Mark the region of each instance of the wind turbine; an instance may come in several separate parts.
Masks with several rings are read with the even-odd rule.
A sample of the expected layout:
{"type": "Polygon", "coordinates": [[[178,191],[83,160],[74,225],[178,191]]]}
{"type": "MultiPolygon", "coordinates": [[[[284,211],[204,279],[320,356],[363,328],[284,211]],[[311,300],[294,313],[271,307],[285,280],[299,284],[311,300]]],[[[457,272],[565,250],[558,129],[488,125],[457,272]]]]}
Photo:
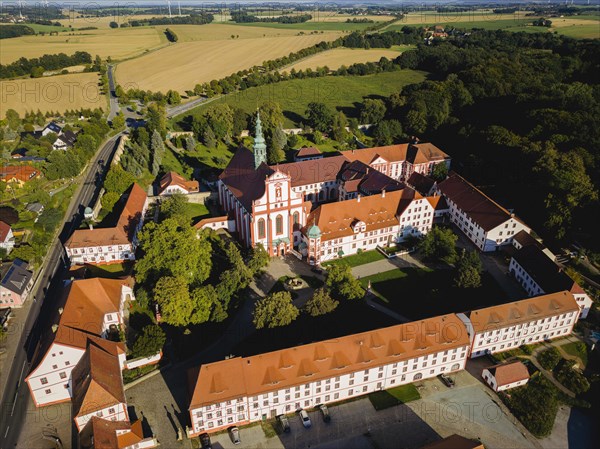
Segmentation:
{"type": "Polygon", "coordinates": [[[169,0],[167,0],[169,13],[169,18],[171,18],[172,17],[171,12],[171,1],[169,0]]]}
{"type": "Polygon", "coordinates": [[[181,11],[180,0],[178,0],[178,6],[179,16],[181,16],[181,11]]]}
{"type": "Polygon", "coordinates": [[[18,4],[20,9],[19,12],[20,18],[23,19],[24,19],[23,15],[22,14],[23,7],[25,2],[24,0],[18,0],[18,4]]]}

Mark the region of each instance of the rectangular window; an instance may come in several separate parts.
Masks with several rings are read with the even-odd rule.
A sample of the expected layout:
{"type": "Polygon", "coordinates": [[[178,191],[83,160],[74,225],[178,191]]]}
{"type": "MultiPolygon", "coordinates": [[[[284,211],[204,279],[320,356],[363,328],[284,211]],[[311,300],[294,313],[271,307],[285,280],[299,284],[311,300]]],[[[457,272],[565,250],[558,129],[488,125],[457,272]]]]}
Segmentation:
{"type": "Polygon", "coordinates": [[[41,377],[40,381],[42,385],[44,385],[48,384],[48,381],[46,377],[42,378],[41,377]]]}

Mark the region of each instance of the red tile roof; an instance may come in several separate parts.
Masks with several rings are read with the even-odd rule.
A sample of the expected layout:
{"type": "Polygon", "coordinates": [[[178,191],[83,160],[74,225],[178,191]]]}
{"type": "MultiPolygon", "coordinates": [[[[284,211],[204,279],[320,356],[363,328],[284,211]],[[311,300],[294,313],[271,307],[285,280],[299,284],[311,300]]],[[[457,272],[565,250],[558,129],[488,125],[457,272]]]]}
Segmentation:
{"type": "Polygon", "coordinates": [[[495,365],[487,368],[488,371],[495,377],[497,386],[499,387],[530,378],[527,367],[521,361],[514,361],[516,362],[495,365]]]}
{"type": "Polygon", "coordinates": [[[350,160],[359,160],[365,164],[370,165],[375,160],[380,157],[389,162],[396,162],[407,161],[413,164],[421,164],[431,162],[439,162],[450,158],[448,155],[431,143],[407,144],[409,143],[401,144],[386,146],[361,149],[346,151],[343,154],[350,160]]]}
{"type": "Polygon", "coordinates": [[[321,151],[318,148],[314,147],[305,147],[300,149],[296,152],[296,156],[297,158],[310,157],[321,155],[322,155],[321,151]]]}
{"type": "Polygon", "coordinates": [[[11,229],[11,226],[6,223],[2,221],[0,221],[0,242],[2,242],[6,241],[7,236],[11,229]]]}
{"type": "Polygon", "coordinates": [[[348,160],[343,156],[333,156],[331,157],[302,161],[271,166],[271,168],[290,175],[292,187],[303,185],[320,183],[330,181],[335,181],[343,165],[348,160]]]}
{"type": "Polygon", "coordinates": [[[417,172],[413,172],[406,182],[406,184],[410,186],[416,190],[423,195],[427,196],[436,183],[434,179],[428,177],[417,172]]]}
{"type": "Polygon", "coordinates": [[[120,436],[117,436],[117,431],[129,431],[123,435],[130,435],[131,424],[125,421],[109,421],[105,419],[93,416],[88,422],[79,435],[80,449],[120,449],[128,446],[119,444],[120,436]]]}
{"type": "Polygon", "coordinates": [[[118,358],[101,349],[93,344],[90,344],[83,356],[72,371],[73,393],[72,397],[73,415],[75,417],[86,415],[114,405],[126,402],[125,398],[120,365],[118,358]]]}
{"type": "Polygon", "coordinates": [[[439,190],[451,201],[459,208],[467,214],[486,231],[491,230],[510,219],[511,217],[520,222],[520,220],[503,207],[491,199],[470,183],[456,173],[452,172],[447,179],[438,184],[439,190]]]}
{"type": "Polygon", "coordinates": [[[402,190],[354,199],[323,204],[317,207],[308,217],[305,229],[309,229],[313,225],[317,225],[321,231],[321,240],[325,241],[354,234],[352,225],[358,221],[365,222],[367,232],[393,226],[398,224],[398,216],[410,205],[413,200],[422,198],[422,196],[412,189],[408,187],[402,190]]]}
{"type": "Polygon", "coordinates": [[[8,182],[15,179],[21,182],[26,182],[36,177],[40,174],[39,170],[31,166],[27,165],[21,166],[6,166],[0,167],[0,180],[8,182]]]}
{"type": "Polygon", "coordinates": [[[126,203],[115,227],[107,228],[89,229],[75,230],[65,244],[65,248],[82,248],[99,246],[124,245],[131,243],[135,229],[142,218],[141,215],[147,200],[146,192],[135,182],[130,190],[126,203]]]}
{"type": "Polygon", "coordinates": [[[199,191],[199,185],[198,181],[189,181],[187,180],[177,173],[173,171],[170,171],[163,176],[159,182],[159,193],[161,193],[165,190],[170,186],[178,186],[190,193],[197,192],[199,191]]]}
{"type": "Polygon", "coordinates": [[[345,190],[348,192],[359,191],[366,195],[370,195],[380,193],[384,190],[388,192],[404,189],[405,185],[374,169],[360,161],[353,161],[344,164],[338,176],[344,182],[345,190]]]}
{"type": "Polygon", "coordinates": [[[489,331],[515,325],[543,319],[549,317],[572,312],[579,312],[580,309],[572,294],[566,291],[549,294],[476,310],[467,313],[476,333],[489,331]]]}
{"type": "Polygon", "coordinates": [[[456,315],[445,315],[428,319],[346,336],[244,358],[239,357],[202,365],[196,378],[190,409],[243,396],[251,396],[313,381],[329,378],[409,359],[427,354],[468,346],[469,338],[463,324],[456,315]]]}

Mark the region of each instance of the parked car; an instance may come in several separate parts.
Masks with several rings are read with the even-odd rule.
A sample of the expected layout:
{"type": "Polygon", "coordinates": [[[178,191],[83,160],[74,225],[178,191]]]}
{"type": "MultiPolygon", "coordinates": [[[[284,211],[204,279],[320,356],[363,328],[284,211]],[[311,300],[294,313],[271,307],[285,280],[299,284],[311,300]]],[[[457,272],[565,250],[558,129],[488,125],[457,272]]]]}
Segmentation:
{"type": "Polygon", "coordinates": [[[455,383],[453,379],[448,376],[444,374],[441,374],[438,376],[440,379],[447,387],[452,388],[455,386],[455,383]]]}
{"type": "Polygon", "coordinates": [[[277,419],[280,424],[281,428],[283,432],[288,433],[290,432],[290,428],[289,421],[287,417],[287,416],[282,414],[277,416],[277,419]]]}
{"type": "Polygon", "coordinates": [[[311,272],[315,273],[316,274],[321,275],[323,273],[322,269],[318,268],[319,267],[315,267],[317,266],[311,268],[311,272]]]}
{"type": "Polygon", "coordinates": [[[202,433],[199,437],[202,449],[212,449],[212,445],[211,443],[210,436],[206,433],[202,433]]]}
{"type": "Polygon", "coordinates": [[[10,307],[0,310],[0,327],[3,327],[7,322],[11,314],[12,309],[10,308],[12,307],[10,307]]]}
{"type": "Polygon", "coordinates": [[[322,404],[318,406],[318,407],[322,414],[323,421],[327,423],[329,423],[331,420],[331,416],[329,412],[328,407],[324,404],[322,404]]]}
{"type": "Polygon", "coordinates": [[[307,412],[303,409],[300,409],[298,413],[301,419],[302,423],[305,428],[310,428],[312,424],[307,412]]]}
{"type": "Polygon", "coordinates": [[[241,443],[239,428],[237,426],[233,426],[228,429],[228,431],[230,438],[233,443],[233,444],[237,445],[241,443]]]}

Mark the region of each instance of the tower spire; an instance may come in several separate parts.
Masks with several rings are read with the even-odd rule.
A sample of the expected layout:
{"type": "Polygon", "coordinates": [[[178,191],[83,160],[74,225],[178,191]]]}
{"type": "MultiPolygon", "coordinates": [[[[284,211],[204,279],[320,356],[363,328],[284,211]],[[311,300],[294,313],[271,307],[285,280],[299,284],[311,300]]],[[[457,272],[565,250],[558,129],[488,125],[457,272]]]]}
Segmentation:
{"type": "Polygon", "coordinates": [[[260,117],[260,113],[261,112],[257,111],[257,117],[256,121],[254,143],[253,147],[254,151],[254,164],[256,170],[264,161],[266,164],[266,145],[264,137],[263,138],[262,127],[260,117]]]}

